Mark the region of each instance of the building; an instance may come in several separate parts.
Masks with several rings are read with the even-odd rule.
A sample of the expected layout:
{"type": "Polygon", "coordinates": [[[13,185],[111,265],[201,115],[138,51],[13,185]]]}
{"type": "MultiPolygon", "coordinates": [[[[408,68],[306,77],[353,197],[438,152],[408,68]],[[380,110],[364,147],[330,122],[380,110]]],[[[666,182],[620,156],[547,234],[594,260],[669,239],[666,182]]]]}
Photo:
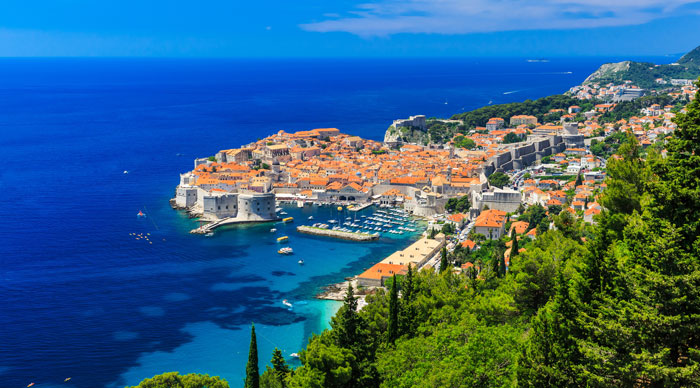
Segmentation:
{"type": "Polygon", "coordinates": [[[504,127],[505,123],[505,120],[501,118],[490,118],[486,124],[486,129],[489,131],[494,131],[504,127]]]}
{"type": "Polygon", "coordinates": [[[423,131],[427,129],[426,115],[414,115],[416,116],[411,116],[407,119],[399,119],[393,121],[392,126],[395,128],[405,127],[410,128],[412,127],[417,128],[423,131]]]}
{"type": "Polygon", "coordinates": [[[485,211],[484,211],[476,218],[473,230],[475,234],[482,234],[488,239],[499,239],[505,232],[506,212],[504,211],[490,209],[485,211]]]}
{"type": "Polygon", "coordinates": [[[394,253],[380,262],[380,263],[406,266],[409,265],[413,265],[417,268],[419,268],[432,257],[437,254],[444,245],[444,235],[438,234],[435,239],[422,238],[403,250],[394,253]]]}
{"type": "Polygon", "coordinates": [[[381,262],[376,264],[358,276],[357,278],[359,286],[368,287],[378,287],[383,286],[386,279],[394,276],[395,275],[405,275],[408,270],[408,265],[388,264],[381,262]]]}
{"type": "Polygon", "coordinates": [[[501,189],[499,188],[493,188],[489,191],[483,192],[472,192],[472,206],[480,210],[487,206],[490,209],[494,209],[506,212],[515,212],[518,208],[521,202],[521,194],[516,190],[508,188],[501,189]]]}
{"type": "Polygon", "coordinates": [[[510,126],[512,127],[516,127],[520,125],[537,125],[537,119],[535,116],[527,115],[515,115],[510,118],[510,126]]]}

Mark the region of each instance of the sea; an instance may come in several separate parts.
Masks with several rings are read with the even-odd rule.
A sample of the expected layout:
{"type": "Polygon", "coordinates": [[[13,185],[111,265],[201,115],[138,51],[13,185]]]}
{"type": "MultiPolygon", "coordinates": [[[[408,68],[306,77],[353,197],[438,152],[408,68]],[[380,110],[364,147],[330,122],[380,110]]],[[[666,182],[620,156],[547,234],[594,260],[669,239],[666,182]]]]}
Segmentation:
{"type": "Polygon", "coordinates": [[[0,67],[0,185],[2,196],[0,238],[0,387],[63,387],[108,388],[135,385],[145,378],[168,371],[208,373],[226,378],[232,387],[242,387],[248,353],[251,323],[255,323],[262,372],[276,346],[293,366],[299,361],[289,355],[302,349],[311,335],[325,330],[340,303],[313,298],[322,287],[358,273],[416,239],[419,232],[385,236],[373,243],[356,243],[298,234],[293,227],[342,216],[335,207],[283,207],[295,223],[228,227],[209,237],[189,233],[198,223],[168,205],[181,174],[193,168],[193,159],[245,144],[281,130],[292,131],[334,126],[343,132],[380,141],[392,120],[417,114],[444,117],[489,104],[519,101],[560,93],[581,82],[601,64],[621,58],[558,58],[535,62],[516,59],[158,59],[80,58],[1,58],[0,67]],[[294,256],[279,255],[276,237],[287,234],[294,256]],[[290,310],[282,302],[285,298],[294,306],[290,310]]]}

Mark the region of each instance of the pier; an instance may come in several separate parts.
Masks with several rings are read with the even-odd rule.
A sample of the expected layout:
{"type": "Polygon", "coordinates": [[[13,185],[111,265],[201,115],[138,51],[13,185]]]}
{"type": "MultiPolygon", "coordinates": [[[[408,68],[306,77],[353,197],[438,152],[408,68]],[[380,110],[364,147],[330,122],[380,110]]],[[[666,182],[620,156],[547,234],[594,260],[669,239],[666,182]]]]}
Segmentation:
{"type": "Polygon", "coordinates": [[[363,205],[357,205],[350,209],[348,209],[349,211],[354,212],[358,212],[367,208],[375,204],[371,203],[361,204],[363,205]]]}
{"type": "Polygon", "coordinates": [[[301,233],[330,237],[353,241],[370,241],[377,240],[379,236],[366,233],[345,232],[345,231],[327,229],[319,228],[308,226],[297,226],[297,231],[301,233]]]}
{"type": "Polygon", "coordinates": [[[224,225],[241,224],[264,223],[271,222],[275,222],[280,220],[279,218],[275,219],[265,220],[243,220],[231,217],[221,219],[202,225],[199,227],[190,231],[190,233],[195,234],[204,234],[211,233],[217,228],[224,225]]]}

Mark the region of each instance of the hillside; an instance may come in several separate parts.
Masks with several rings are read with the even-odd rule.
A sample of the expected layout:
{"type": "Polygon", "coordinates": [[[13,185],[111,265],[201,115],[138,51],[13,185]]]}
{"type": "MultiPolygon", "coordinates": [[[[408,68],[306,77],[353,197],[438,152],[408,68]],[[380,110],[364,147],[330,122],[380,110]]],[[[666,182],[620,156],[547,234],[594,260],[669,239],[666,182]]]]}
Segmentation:
{"type": "Polygon", "coordinates": [[[626,80],[630,80],[634,85],[648,89],[653,89],[666,87],[666,85],[657,83],[655,80],[661,78],[668,82],[672,79],[697,79],[700,75],[700,47],[697,47],[680,58],[676,63],[663,65],[659,65],[648,62],[625,61],[621,62],[604,64],[584,81],[584,84],[597,83],[611,83],[620,84],[626,80]]]}

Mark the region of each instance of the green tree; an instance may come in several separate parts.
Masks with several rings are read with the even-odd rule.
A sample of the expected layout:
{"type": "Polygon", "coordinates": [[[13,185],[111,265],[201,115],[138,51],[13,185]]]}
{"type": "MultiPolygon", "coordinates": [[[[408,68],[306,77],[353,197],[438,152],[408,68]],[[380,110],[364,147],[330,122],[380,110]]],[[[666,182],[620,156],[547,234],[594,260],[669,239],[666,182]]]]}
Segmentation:
{"type": "Polygon", "coordinates": [[[392,282],[390,286],[389,313],[389,320],[387,333],[388,335],[388,340],[391,344],[398,338],[399,334],[399,309],[398,290],[398,286],[396,280],[396,275],[394,274],[392,278],[392,282]]]}
{"type": "Polygon", "coordinates": [[[291,370],[284,359],[281,351],[275,347],[271,361],[272,367],[267,366],[265,371],[260,378],[260,386],[263,388],[286,388],[287,384],[286,380],[289,375],[291,370]]]}
{"type": "Polygon", "coordinates": [[[258,363],[257,344],[255,331],[254,324],[251,324],[251,336],[248,361],[246,367],[245,388],[259,388],[259,374],[258,363]]]}
{"type": "Polygon", "coordinates": [[[146,379],[145,379],[136,386],[129,387],[131,388],[229,388],[229,384],[218,376],[214,377],[204,374],[194,374],[181,375],[177,372],[169,372],[146,379]]]}
{"type": "Polygon", "coordinates": [[[339,310],[337,314],[332,318],[331,323],[336,344],[341,347],[346,348],[350,348],[360,340],[361,322],[361,318],[357,312],[357,300],[354,295],[354,291],[351,283],[349,283],[343,305],[339,310]]]}
{"type": "Polygon", "coordinates": [[[499,172],[495,172],[488,177],[489,184],[496,187],[501,188],[510,184],[510,178],[505,173],[499,172]]]}
{"type": "Polygon", "coordinates": [[[446,247],[442,246],[444,247],[441,250],[440,273],[445,272],[449,267],[448,257],[446,247]]]}
{"type": "Polygon", "coordinates": [[[511,235],[511,243],[512,241],[511,248],[510,261],[512,266],[513,260],[519,253],[519,248],[517,236],[515,229],[516,228],[512,228],[511,235]]]}
{"type": "Polygon", "coordinates": [[[407,334],[412,337],[414,328],[415,309],[413,303],[415,292],[414,275],[413,266],[409,264],[406,276],[402,284],[402,293],[400,313],[400,328],[401,334],[407,334]]]}

